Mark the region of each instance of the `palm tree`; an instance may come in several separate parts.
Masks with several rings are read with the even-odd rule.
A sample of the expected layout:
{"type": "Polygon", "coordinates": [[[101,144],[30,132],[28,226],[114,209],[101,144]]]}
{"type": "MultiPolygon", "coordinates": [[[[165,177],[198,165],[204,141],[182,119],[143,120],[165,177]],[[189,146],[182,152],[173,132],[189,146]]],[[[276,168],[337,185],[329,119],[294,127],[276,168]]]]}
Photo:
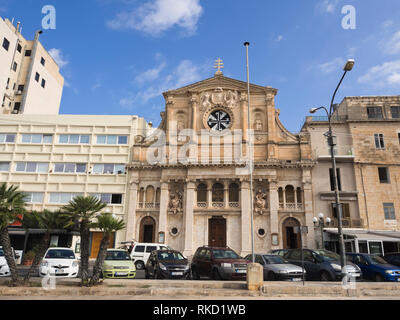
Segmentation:
{"type": "Polygon", "coordinates": [[[82,196],[78,196],[73,199],[65,206],[61,209],[66,212],[66,217],[68,217],[69,223],[65,226],[71,226],[78,223],[80,232],[81,242],[81,285],[88,285],[89,273],[89,252],[90,232],[90,228],[95,227],[95,223],[92,221],[105,206],[106,208],[106,204],[96,197],[90,196],[86,197],[82,196]]]}
{"type": "Polygon", "coordinates": [[[8,231],[8,226],[17,220],[24,213],[25,209],[25,195],[23,192],[19,191],[17,186],[13,186],[7,187],[7,183],[2,183],[0,186],[0,244],[3,248],[4,254],[8,265],[10,269],[12,281],[11,282],[12,285],[16,285],[18,281],[18,277],[16,265],[13,254],[12,250],[11,243],[8,231]]]}
{"type": "Polygon", "coordinates": [[[101,274],[103,265],[110,242],[110,240],[112,233],[116,232],[125,228],[125,224],[123,220],[114,218],[111,213],[101,213],[97,218],[96,227],[103,231],[103,237],[100,244],[100,247],[93,270],[93,274],[90,283],[92,285],[98,284],[101,274]]]}
{"type": "Polygon", "coordinates": [[[53,211],[45,210],[42,212],[38,212],[34,211],[29,214],[25,214],[23,224],[24,228],[33,228],[44,229],[45,233],[39,245],[31,267],[28,272],[24,277],[24,281],[28,281],[34,273],[42,259],[46,251],[49,247],[50,241],[50,236],[52,231],[57,230],[64,229],[65,225],[68,224],[67,218],[63,215],[61,211],[53,211]]]}

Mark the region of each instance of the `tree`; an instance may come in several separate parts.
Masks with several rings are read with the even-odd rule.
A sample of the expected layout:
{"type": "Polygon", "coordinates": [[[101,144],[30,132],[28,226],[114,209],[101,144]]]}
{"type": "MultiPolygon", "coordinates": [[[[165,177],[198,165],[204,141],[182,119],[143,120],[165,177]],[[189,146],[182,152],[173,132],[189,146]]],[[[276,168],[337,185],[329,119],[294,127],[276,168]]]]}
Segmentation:
{"type": "Polygon", "coordinates": [[[114,218],[111,213],[101,213],[97,218],[96,227],[103,231],[103,237],[100,244],[100,247],[93,270],[93,274],[90,283],[92,285],[98,284],[101,274],[104,261],[107,253],[107,249],[109,246],[112,233],[116,232],[125,228],[125,224],[123,220],[114,218]]]}
{"type": "Polygon", "coordinates": [[[24,216],[23,225],[25,229],[35,228],[40,229],[44,229],[45,233],[38,247],[31,267],[28,272],[24,277],[24,281],[28,281],[34,273],[42,259],[46,251],[49,247],[50,241],[50,236],[52,231],[64,229],[68,223],[67,218],[61,211],[53,211],[45,210],[42,212],[38,212],[34,211],[24,216]]]}
{"type": "Polygon", "coordinates": [[[96,197],[90,196],[86,197],[78,196],[73,199],[65,206],[62,209],[69,221],[66,226],[71,226],[78,223],[80,232],[81,242],[81,285],[89,285],[89,252],[90,232],[90,228],[95,227],[94,219],[102,209],[106,207],[106,204],[96,197]]]}
{"type": "Polygon", "coordinates": [[[15,286],[18,282],[18,277],[16,265],[12,250],[11,243],[9,235],[8,230],[9,225],[18,220],[19,216],[23,215],[25,211],[25,195],[23,192],[19,191],[17,186],[13,186],[7,187],[7,183],[2,183],[0,186],[0,244],[3,248],[4,254],[11,273],[11,284],[15,286]]]}

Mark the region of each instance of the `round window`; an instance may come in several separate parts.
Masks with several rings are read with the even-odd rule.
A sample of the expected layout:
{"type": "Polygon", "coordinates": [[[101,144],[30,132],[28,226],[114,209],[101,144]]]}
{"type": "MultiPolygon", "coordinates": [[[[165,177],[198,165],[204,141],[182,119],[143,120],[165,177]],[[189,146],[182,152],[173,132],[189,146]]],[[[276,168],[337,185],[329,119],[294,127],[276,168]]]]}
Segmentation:
{"type": "Polygon", "coordinates": [[[171,229],[171,233],[174,235],[176,235],[178,233],[178,229],[175,227],[171,229]]]}
{"type": "Polygon", "coordinates": [[[258,233],[260,236],[264,236],[265,234],[265,230],[263,228],[259,228],[261,229],[258,229],[258,233]]]}
{"type": "Polygon", "coordinates": [[[218,131],[222,131],[229,128],[229,127],[231,123],[231,119],[230,115],[226,112],[222,110],[214,110],[209,116],[207,120],[207,123],[211,130],[218,131]]]}

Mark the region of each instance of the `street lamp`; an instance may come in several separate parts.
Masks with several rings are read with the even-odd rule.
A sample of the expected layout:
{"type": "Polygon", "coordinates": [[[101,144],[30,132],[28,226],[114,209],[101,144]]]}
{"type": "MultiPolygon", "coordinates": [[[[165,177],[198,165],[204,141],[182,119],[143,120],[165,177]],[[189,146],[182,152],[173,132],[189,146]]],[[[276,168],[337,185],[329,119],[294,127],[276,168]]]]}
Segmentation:
{"type": "Polygon", "coordinates": [[[321,233],[321,249],[324,249],[324,240],[323,231],[325,227],[325,226],[329,226],[331,222],[331,220],[328,216],[324,221],[324,214],[322,213],[320,213],[318,217],[319,218],[315,217],[313,219],[314,226],[318,228],[319,226],[321,233]]]}
{"type": "Polygon", "coordinates": [[[334,92],[331,102],[329,111],[324,107],[314,108],[310,109],[310,113],[313,114],[317,111],[321,109],[325,110],[328,117],[329,129],[325,136],[327,137],[328,145],[330,146],[332,163],[333,178],[333,182],[335,191],[335,203],[337,212],[338,222],[338,231],[339,241],[340,257],[341,267],[343,271],[346,263],[345,250],[343,234],[342,229],[342,210],[339,199],[339,193],[337,179],[336,161],[335,159],[334,148],[336,144],[335,137],[332,132],[331,119],[333,112],[334,112],[333,107],[334,100],[337,92],[346,74],[353,69],[355,62],[353,59],[348,59],[343,69],[344,73],[334,92]]]}

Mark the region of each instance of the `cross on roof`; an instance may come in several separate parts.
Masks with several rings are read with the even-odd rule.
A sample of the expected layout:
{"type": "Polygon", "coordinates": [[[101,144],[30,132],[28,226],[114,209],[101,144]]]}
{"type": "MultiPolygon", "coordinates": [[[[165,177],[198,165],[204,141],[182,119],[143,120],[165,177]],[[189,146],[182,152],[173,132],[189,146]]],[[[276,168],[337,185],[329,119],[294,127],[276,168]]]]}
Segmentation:
{"type": "Polygon", "coordinates": [[[222,61],[219,57],[215,62],[214,68],[218,70],[216,71],[215,75],[222,75],[222,73],[221,69],[224,68],[223,59],[222,61]]]}

